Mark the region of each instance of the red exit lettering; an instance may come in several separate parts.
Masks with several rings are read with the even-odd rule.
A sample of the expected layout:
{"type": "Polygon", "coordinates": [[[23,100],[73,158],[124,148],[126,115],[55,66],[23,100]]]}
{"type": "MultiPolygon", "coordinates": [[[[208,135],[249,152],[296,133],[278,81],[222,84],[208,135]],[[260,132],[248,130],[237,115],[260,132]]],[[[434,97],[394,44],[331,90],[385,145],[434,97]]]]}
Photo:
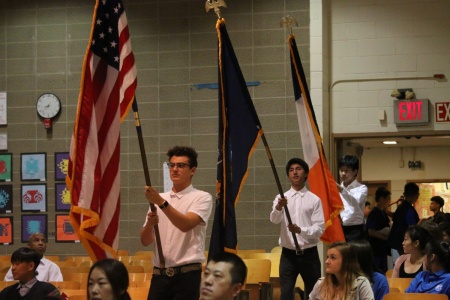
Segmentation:
{"type": "Polygon", "coordinates": [[[399,118],[401,121],[410,120],[419,120],[421,119],[422,109],[422,102],[412,101],[408,102],[399,102],[399,118]]]}
{"type": "Polygon", "coordinates": [[[436,103],[436,122],[450,122],[450,102],[442,102],[440,103],[436,103]]]}

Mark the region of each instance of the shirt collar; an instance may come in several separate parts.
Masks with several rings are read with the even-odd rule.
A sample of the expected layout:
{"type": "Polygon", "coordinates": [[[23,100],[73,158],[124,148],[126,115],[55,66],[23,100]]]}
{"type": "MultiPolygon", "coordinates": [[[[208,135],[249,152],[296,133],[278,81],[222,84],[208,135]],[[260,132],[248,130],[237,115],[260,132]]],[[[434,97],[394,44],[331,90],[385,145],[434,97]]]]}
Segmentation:
{"type": "Polygon", "coordinates": [[[301,190],[298,191],[291,187],[290,191],[293,196],[297,194],[300,194],[302,196],[307,192],[309,191],[307,189],[305,185],[301,190]]]}
{"type": "Polygon", "coordinates": [[[24,284],[21,284],[19,281],[18,289],[22,287],[23,286],[29,289],[31,289],[33,285],[37,282],[37,278],[35,276],[34,278],[30,280],[24,284]]]}
{"type": "Polygon", "coordinates": [[[175,193],[172,189],[170,192],[171,199],[176,197],[176,198],[180,199],[185,195],[189,193],[194,189],[192,185],[193,184],[191,184],[183,190],[179,192],[175,193]]]}

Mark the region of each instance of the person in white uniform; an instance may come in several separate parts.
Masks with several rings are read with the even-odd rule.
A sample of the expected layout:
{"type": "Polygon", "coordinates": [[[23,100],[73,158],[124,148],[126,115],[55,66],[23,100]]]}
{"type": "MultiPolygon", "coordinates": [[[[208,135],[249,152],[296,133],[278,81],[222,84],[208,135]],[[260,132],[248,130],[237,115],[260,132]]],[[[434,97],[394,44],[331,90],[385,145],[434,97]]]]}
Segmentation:
{"type": "Polygon", "coordinates": [[[197,153],[193,148],[176,146],[168,151],[170,175],[173,184],[172,191],[160,194],[153,187],[145,186],[145,195],[149,203],[157,205],[157,213],[153,213],[149,208],[144,226],[141,231],[141,242],[143,246],[147,246],[155,242],[154,224],[158,224],[161,241],[161,249],[164,256],[165,265],[161,267],[157,245],[154,246],[155,254],[152,261],[154,266],[148,299],[159,299],[163,300],[178,299],[199,299],[199,288],[201,280],[202,264],[206,260],[204,256],[207,224],[211,213],[213,203],[211,194],[196,189],[192,186],[191,182],[197,168],[197,153]]]}

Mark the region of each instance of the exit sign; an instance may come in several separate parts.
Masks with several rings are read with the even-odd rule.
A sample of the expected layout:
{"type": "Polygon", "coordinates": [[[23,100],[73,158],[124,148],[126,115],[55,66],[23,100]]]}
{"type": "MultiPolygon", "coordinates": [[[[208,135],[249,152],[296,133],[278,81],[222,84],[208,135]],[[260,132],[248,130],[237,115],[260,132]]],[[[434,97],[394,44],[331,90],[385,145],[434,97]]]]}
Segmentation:
{"type": "Polygon", "coordinates": [[[394,123],[398,126],[403,126],[426,125],[429,123],[429,99],[416,99],[412,100],[394,100],[394,123]]]}
{"type": "Polygon", "coordinates": [[[450,122],[450,102],[438,102],[435,104],[436,114],[436,122],[450,122]]]}

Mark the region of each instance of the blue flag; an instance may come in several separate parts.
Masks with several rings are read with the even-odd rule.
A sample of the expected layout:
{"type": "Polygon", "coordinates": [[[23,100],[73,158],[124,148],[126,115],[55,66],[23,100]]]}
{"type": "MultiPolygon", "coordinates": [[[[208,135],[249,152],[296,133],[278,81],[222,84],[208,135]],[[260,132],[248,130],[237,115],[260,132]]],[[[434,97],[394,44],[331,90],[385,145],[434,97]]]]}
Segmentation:
{"type": "Polygon", "coordinates": [[[209,249],[209,258],[220,252],[237,252],[237,231],[235,213],[235,208],[239,198],[241,190],[248,174],[248,162],[263,132],[261,125],[252,101],[226,29],[224,19],[219,19],[216,26],[218,37],[218,62],[219,72],[218,76],[219,88],[218,96],[219,100],[218,153],[216,193],[216,205],[212,232],[209,249]]]}

